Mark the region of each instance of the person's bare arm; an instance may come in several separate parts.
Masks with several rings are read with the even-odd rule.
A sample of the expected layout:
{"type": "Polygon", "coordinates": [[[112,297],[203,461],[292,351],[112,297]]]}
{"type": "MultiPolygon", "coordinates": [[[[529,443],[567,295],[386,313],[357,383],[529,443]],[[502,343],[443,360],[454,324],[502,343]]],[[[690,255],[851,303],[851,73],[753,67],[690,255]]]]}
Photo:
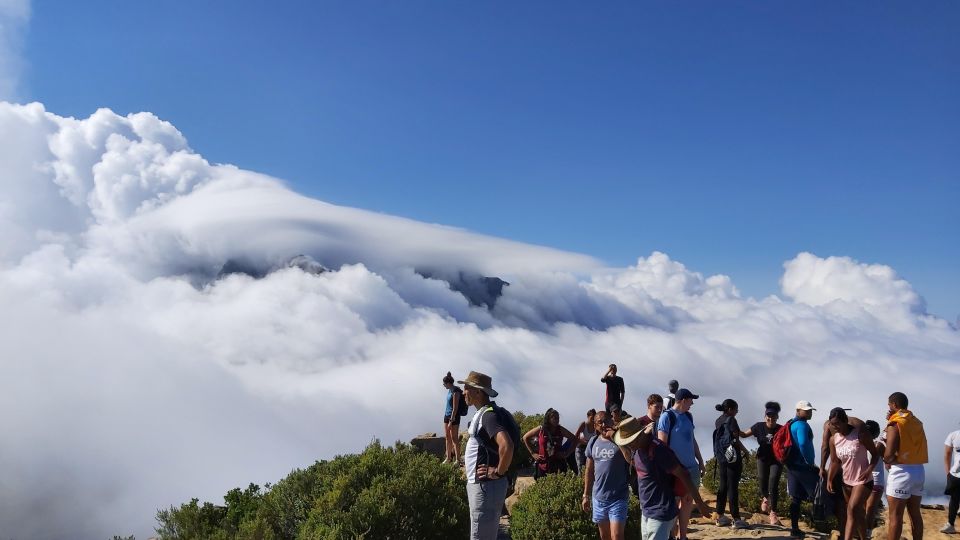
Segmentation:
{"type": "Polygon", "coordinates": [[[700,451],[699,446],[695,438],[694,439],[695,456],[698,462],[699,467],[701,476],[705,474],[705,464],[700,451]]]}
{"type": "Polygon", "coordinates": [[[944,461],[945,471],[948,476],[950,474],[951,458],[952,457],[953,447],[945,444],[944,461]]]}
{"type": "MultiPolygon", "coordinates": [[[[829,437],[827,446],[829,450],[830,462],[831,466],[830,466],[826,476],[827,480],[826,487],[828,492],[832,494],[834,493],[833,485],[834,479],[840,468],[836,466],[840,462],[837,458],[835,442],[832,437],[829,437]]],[[[823,471],[822,467],[820,471],[823,471]]]]}
{"type": "Polygon", "coordinates": [[[529,441],[533,436],[538,435],[542,428],[539,426],[537,426],[528,431],[522,438],[522,442],[532,457],[536,460],[542,459],[542,456],[535,452],[530,445],[529,441]]]}
{"type": "Polygon", "coordinates": [[[898,448],[899,450],[899,431],[895,425],[888,425],[886,429],[886,448],[884,454],[884,462],[887,464],[892,464],[896,463],[898,448]]]}
{"type": "Polygon", "coordinates": [[[584,488],[581,506],[584,512],[590,512],[591,508],[591,504],[592,490],[594,482],[595,470],[594,472],[595,465],[592,457],[587,457],[584,475],[584,488]]]}
{"type": "Polygon", "coordinates": [[[657,436],[660,441],[665,444],[668,444],[668,436],[669,436],[668,432],[664,431],[658,431],[657,436]]]}
{"type": "Polygon", "coordinates": [[[830,431],[828,422],[823,423],[823,430],[821,439],[820,454],[820,466],[821,476],[826,476],[826,465],[828,456],[830,456],[830,451],[829,447],[830,443],[830,431]]]}
{"type": "Polygon", "coordinates": [[[575,434],[575,438],[578,442],[578,444],[587,442],[582,435],[586,425],[586,421],[580,423],[575,434]]]}
{"type": "Polygon", "coordinates": [[[742,438],[748,438],[753,436],[752,428],[752,427],[745,431],[741,431],[738,435],[742,438]]]}

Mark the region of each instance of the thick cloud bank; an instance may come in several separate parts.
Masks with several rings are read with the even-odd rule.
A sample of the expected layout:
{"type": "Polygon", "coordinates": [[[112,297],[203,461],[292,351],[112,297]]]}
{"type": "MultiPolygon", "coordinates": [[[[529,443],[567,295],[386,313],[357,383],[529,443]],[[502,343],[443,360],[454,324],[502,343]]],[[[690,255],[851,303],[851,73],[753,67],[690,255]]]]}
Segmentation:
{"type": "MultiPolygon", "coordinates": [[[[389,441],[440,428],[441,377],[448,369],[461,376],[474,369],[492,374],[503,405],[528,411],[557,407],[567,425],[574,426],[583,410],[602,405],[601,375],[607,363],[618,362],[627,381],[627,409],[641,410],[644,397],[674,377],[704,396],[694,410],[705,445],[714,402],[734,396],[746,421],[759,418],[762,401],[811,399],[821,412],[841,404],[863,418],[880,418],[890,391],[906,391],[927,427],[934,459],[945,432],[956,427],[960,398],[951,388],[960,375],[960,332],[926,313],[921,295],[886,266],[802,253],[785,264],[781,297],[743,298],[728,276],[704,277],[657,251],[625,269],[605,269],[592,258],[324,203],[297,195],[272,178],[203,160],[173,126],[145,112],[122,117],[104,109],[83,120],[55,116],[38,105],[0,104],[0,411],[4,441],[0,448],[0,518],[5,536],[21,538],[104,538],[114,534],[150,535],[155,510],[196,496],[214,501],[231,487],[277,480],[295,466],[361,448],[375,436],[389,441]]],[[[928,472],[932,484],[943,479],[935,463],[928,472]]]]}

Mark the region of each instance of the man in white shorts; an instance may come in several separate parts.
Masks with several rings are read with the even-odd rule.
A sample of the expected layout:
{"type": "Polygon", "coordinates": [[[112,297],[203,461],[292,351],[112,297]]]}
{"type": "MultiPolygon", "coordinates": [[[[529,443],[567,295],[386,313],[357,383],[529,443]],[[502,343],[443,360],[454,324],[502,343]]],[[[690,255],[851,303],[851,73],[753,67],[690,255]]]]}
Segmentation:
{"type": "Polygon", "coordinates": [[[906,395],[900,392],[895,392],[888,398],[889,414],[886,432],[887,445],[884,454],[884,462],[890,465],[887,481],[886,493],[889,503],[888,540],[900,540],[902,531],[904,508],[909,513],[913,540],[921,540],[923,536],[923,523],[920,512],[920,503],[923,492],[925,476],[924,465],[928,460],[926,439],[922,423],[908,409],[908,400],[906,395]]]}

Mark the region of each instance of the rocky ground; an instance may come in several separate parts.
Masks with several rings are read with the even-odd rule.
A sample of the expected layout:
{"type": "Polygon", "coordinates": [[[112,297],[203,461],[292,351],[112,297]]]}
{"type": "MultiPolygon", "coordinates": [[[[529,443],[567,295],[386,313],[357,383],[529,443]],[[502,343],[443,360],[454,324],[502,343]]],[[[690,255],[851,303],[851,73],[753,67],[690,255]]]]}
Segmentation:
{"type": "MultiPolygon", "coordinates": [[[[736,530],[729,527],[717,527],[711,519],[694,517],[691,521],[690,540],[750,540],[760,538],[789,538],[789,518],[781,519],[781,527],[769,525],[765,515],[743,512],[742,516],[750,524],[750,528],[745,530],[736,530]]],[[[945,510],[941,507],[929,507],[925,506],[922,510],[924,526],[924,538],[932,540],[960,540],[960,535],[949,535],[938,532],[945,523],[945,510]]],[[[521,476],[517,481],[515,492],[507,501],[507,508],[511,509],[522,492],[534,483],[533,477],[521,476]]],[[[802,527],[810,540],[837,540],[840,534],[835,530],[831,534],[819,533],[804,525],[802,527]]],[[[501,521],[501,530],[498,540],[509,540],[509,516],[504,516],[501,521]]],[[[716,499],[713,493],[701,487],[701,494],[708,505],[715,507],[716,499]]],[[[882,524],[872,532],[872,539],[882,540],[886,538],[886,526],[882,524]]],[[[912,538],[908,519],[902,535],[906,540],[912,538]]],[[[880,516],[885,523],[885,509],[880,516]]]]}

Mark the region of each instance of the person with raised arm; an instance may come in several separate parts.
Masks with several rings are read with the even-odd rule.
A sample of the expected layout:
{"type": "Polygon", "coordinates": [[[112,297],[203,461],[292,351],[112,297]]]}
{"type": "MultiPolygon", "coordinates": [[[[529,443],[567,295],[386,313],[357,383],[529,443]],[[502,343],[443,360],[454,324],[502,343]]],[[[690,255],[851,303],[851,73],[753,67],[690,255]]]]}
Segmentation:
{"type": "Polygon", "coordinates": [[[904,509],[909,513],[913,540],[920,540],[923,536],[923,524],[920,505],[924,487],[925,477],[924,464],[928,462],[927,443],[922,422],[908,409],[908,397],[901,392],[895,392],[888,397],[889,416],[886,431],[887,444],[883,459],[886,464],[890,465],[886,491],[889,505],[887,531],[889,540],[900,540],[902,531],[904,509]]]}

